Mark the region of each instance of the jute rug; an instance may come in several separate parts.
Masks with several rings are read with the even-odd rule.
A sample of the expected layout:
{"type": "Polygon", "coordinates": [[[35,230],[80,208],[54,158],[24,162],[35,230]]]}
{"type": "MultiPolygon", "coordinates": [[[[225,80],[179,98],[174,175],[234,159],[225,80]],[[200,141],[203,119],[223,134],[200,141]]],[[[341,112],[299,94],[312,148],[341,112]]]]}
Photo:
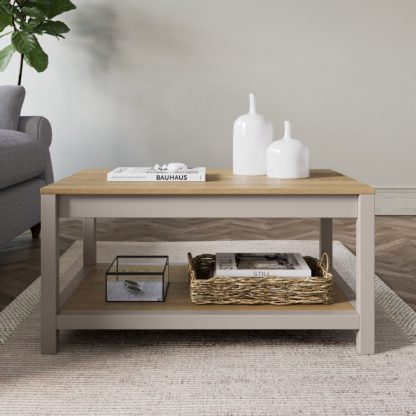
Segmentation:
{"type": "MultiPolygon", "coordinates": [[[[0,397],[0,415],[264,415],[416,415],[416,314],[389,289],[380,279],[376,278],[377,335],[375,356],[360,356],[355,351],[355,334],[351,331],[79,331],[66,331],[61,334],[61,347],[57,356],[41,356],[39,352],[39,279],[0,314],[0,397]]],[[[317,255],[317,243],[302,241],[235,241],[230,242],[142,243],[99,243],[99,262],[109,261],[116,254],[170,254],[171,264],[184,262],[187,251],[197,254],[222,250],[253,250],[264,251],[299,250],[305,255],[317,255]]],[[[354,285],[354,255],[337,241],[334,250],[336,268],[354,285]]],[[[82,243],[77,242],[61,257],[61,270],[68,270],[81,259],[82,243]]]]}

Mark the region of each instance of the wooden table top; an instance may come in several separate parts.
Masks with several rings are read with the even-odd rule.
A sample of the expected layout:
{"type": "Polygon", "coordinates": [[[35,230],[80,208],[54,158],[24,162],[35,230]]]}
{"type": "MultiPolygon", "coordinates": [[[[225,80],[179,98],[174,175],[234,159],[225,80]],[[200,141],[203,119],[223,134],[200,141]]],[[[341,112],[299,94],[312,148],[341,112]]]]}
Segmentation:
{"type": "Polygon", "coordinates": [[[343,175],[333,170],[311,170],[311,177],[306,179],[273,179],[266,176],[241,176],[233,175],[231,171],[223,170],[207,170],[206,182],[107,182],[106,175],[110,169],[94,169],[81,171],[47,186],[41,188],[41,194],[70,195],[345,195],[374,194],[374,189],[370,186],[343,175]]]}

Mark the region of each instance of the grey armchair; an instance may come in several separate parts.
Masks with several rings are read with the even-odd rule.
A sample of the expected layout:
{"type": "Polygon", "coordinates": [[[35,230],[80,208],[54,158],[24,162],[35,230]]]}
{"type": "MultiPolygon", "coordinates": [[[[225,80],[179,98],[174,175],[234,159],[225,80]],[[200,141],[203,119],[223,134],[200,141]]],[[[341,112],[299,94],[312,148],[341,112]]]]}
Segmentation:
{"type": "Polygon", "coordinates": [[[21,117],[20,113],[25,93],[24,87],[12,86],[0,86],[0,245],[11,239],[30,228],[33,238],[38,238],[40,230],[40,195],[39,191],[41,187],[53,182],[53,174],[49,148],[52,137],[51,126],[47,119],[37,116],[21,117]]]}

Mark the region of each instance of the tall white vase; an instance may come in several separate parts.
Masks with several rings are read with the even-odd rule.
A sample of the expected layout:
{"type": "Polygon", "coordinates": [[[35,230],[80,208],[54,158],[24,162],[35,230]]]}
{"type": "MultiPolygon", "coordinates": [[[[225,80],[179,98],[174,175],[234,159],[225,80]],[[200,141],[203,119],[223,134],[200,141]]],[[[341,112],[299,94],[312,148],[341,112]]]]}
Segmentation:
{"type": "Polygon", "coordinates": [[[236,175],[266,175],[266,156],[268,147],[273,139],[273,132],[272,125],[266,120],[264,116],[256,112],[256,98],[255,94],[250,94],[250,106],[249,113],[241,116],[235,121],[233,131],[233,173],[236,175]]]}
{"type": "Polygon", "coordinates": [[[306,178],[310,176],[309,165],[309,148],[299,140],[292,138],[291,133],[291,123],[285,120],[284,124],[285,128],[284,137],[280,140],[274,141],[269,147],[267,151],[267,176],[273,178],[287,179],[300,178],[306,178]]]}

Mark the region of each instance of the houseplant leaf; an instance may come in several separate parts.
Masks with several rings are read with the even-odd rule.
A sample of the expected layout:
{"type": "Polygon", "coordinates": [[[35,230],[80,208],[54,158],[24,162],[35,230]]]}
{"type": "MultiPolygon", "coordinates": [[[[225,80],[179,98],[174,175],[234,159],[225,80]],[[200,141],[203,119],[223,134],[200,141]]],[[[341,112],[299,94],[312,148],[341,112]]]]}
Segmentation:
{"type": "Polygon", "coordinates": [[[65,12],[75,9],[77,7],[69,0],[49,0],[47,5],[48,7],[46,11],[46,14],[49,19],[51,19],[56,16],[65,12]]]}
{"type": "Polygon", "coordinates": [[[11,14],[12,6],[10,2],[10,0],[0,0],[0,9],[2,9],[10,14],[11,14]]]}
{"type": "Polygon", "coordinates": [[[27,64],[31,66],[38,72],[42,72],[47,68],[48,64],[48,56],[43,50],[38,42],[36,42],[37,44],[35,48],[26,55],[24,55],[24,58],[27,64]]]}
{"type": "Polygon", "coordinates": [[[22,12],[28,16],[35,18],[42,19],[46,16],[45,15],[44,11],[43,11],[37,7],[23,7],[22,10],[22,12]]]}
{"type": "Polygon", "coordinates": [[[1,7],[3,6],[0,2],[0,32],[4,30],[7,26],[12,25],[12,17],[10,13],[9,14],[5,7],[1,7]]]}
{"type": "Polygon", "coordinates": [[[24,4],[25,7],[35,7],[43,11],[45,16],[48,9],[50,7],[54,0],[26,0],[24,4]]]}
{"type": "Polygon", "coordinates": [[[42,20],[35,18],[31,17],[27,22],[22,22],[20,29],[28,33],[32,33],[32,34],[36,33],[40,33],[42,32],[38,30],[39,25],[42,24],[43,20],[42,18],[42,20]]]}
{"type": "Polygon", "coordinates": [[[50,35],[59,37],[63,37],[62,34],[64,33],[68,33],[70,29],[69,28],[66,24],[60,21],[55,21],[49,20],[37,26],[37,30],[39,30],[44,33],[50,34],[50,35]]]}
{"type": "Polygon", "coordinates": [[[9,63],[13,54],[15,51],[15,49],[13,45],[8,45],[0,51],[0,71],[4,71],[7,66],[9,63]]]}
{"type": "Polygon", "coordinates": [[[12,43],[18,52],[25,55],[29,54],[32,50],[36,48],[38,41],[37,43],[36,37],[32,34],[22,31],[17,31],[12,33],[12,43]]]}

